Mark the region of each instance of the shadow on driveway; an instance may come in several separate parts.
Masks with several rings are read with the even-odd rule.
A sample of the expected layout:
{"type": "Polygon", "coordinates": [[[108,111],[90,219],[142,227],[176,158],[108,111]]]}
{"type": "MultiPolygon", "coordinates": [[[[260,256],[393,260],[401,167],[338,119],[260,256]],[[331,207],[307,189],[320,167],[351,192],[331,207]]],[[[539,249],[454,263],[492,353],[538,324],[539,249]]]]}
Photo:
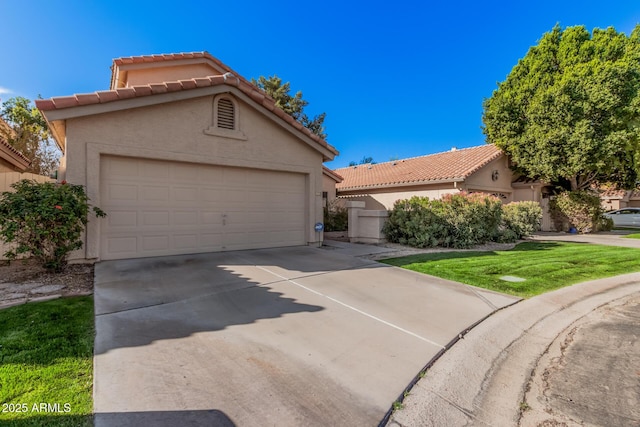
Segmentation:
{"type": "MultiPolygon", "coordinates": [[[[125,414],[174,413],[215,407],[241,426],[376,425],[417,373],[460,332],[500,307],[514,303],[518,299],[347,255],[310,247],[283,248],[105,262],[97,264],[95,272],[96,338],[94,365],[94,410],[98,420],[106,414],[125,414]]],[[[100,427],[123,425],[114,415],[107,415],[100,427]]],[[[177,421],[175,425],[201,425],[177,421]]],[[[145,421],[139,425],[156,425],[145,421]]]]}

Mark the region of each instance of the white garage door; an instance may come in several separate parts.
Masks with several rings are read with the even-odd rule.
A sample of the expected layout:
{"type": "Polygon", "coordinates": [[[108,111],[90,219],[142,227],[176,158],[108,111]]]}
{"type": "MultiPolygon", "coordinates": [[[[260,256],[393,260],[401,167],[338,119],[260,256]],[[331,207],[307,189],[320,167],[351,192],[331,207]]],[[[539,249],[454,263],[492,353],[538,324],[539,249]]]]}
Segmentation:
{"type": "Polygon", "coordinates": [[[305,245],[305,176],[301,174],[132,158],[102,157],[101,162],[101,196],[100,207],[108,214],[101,224],[101,260],[259,248],[305,245]]]}

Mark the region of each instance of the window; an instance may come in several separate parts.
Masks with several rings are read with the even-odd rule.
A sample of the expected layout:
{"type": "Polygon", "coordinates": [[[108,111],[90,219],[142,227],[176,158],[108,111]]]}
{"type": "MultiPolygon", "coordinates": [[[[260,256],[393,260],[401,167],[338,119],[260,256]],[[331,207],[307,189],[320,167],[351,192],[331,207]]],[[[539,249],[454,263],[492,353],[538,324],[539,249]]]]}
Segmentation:
{"type": "Polygon", "coordinates": [[[225,93],[214,97],[213,102],[213,112],[212,123],[210,127],[204,130],[204,134],[235,139],[246,140],[247,138],[239,128],[239,109],[236,101],[231,94],[225,93]]]}

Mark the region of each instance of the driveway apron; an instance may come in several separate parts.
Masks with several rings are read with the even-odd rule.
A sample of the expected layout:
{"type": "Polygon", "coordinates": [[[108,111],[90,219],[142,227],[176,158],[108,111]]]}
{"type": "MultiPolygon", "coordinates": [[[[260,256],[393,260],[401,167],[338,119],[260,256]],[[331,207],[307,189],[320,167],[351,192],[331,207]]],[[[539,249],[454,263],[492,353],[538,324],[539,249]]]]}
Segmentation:
{"type": "Polygon", "coordinates": [[[285,248],[101,262],[95,268],[96,339],[94,365],[94,404],[96,426],[181,425],[251,426],[378,425],[390,407],[419,371],[460,332],[490,313],[518,299],[319,248],[295,247],[285,248]]]}

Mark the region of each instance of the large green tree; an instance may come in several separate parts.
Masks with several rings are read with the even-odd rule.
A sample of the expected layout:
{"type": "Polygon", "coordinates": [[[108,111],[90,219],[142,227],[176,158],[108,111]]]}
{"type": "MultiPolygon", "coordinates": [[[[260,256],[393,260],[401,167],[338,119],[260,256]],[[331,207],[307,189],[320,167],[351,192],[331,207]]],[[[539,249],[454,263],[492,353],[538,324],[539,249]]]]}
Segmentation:
{"type": "Polygon", "coordinates": [[[2,105],[0,116],[8,126],[0,125],[0,137],[9,143],[32,162],[26,171],[36,174],[49,175],[55,171],[58,166],[59,158],[59,151],[51,139],[47,124],[40,112],[27,98],[21,97],[9,98],[2,105]]]}
{"type": "Polygon", "coordinates": [[[310,131],[324,139],[327,137],[325,132],[324,121],[326,114],[324,112],[311,118],[304,113],[304,108],[310,103],[302,98],[302,92],[298,91],[292,96],[289,82],[283,83],[281,78],[276,75],[267,77],[261,76],[256,80],[252,78],[250,82],[259,88],[276,101],[276,105],[282,109],[296,120],[309,129],[310,131]]]}
{"type": "Polygon", "coordinates": [[[626,188],[634,187],[638,175],[640,115],[640,25],[628,36],[613,29],[594,29],[592,35],[583,25],[563,29],[557,24],[550,32],[544,34],[538,44],[530,49],[488,99],[484,101],[483,130],[488,142],[494,144],[510,155],[516,167],[527,176],[562,185],[572,190],[583,189],[593,184],[608,182],[626,188]]]}

